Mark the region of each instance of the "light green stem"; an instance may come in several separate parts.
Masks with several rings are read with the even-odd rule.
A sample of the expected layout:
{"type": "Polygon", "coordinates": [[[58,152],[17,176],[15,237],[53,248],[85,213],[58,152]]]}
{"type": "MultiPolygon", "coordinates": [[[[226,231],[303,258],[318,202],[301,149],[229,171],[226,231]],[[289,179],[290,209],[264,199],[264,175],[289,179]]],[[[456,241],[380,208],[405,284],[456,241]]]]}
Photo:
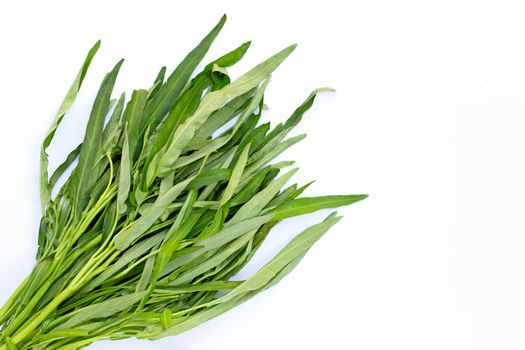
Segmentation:
{"type": "Polygon", "coordinates": [[[21,292],[23,291],[29,281],[30,275],[29,273],[28,275],[13,293],[9,299],[7,301],[2,307],[0,310],[0,324],[1,324],[5,321],[4,318],[8,316],[9,311],[20,295],[21,292]]]}
{"type": "MultiPolygon", "coordinates": [[[[31,333],[35,329],[55,310],[58,306],[74,292],[71,288],[67,288],[60,293],[48,304],[32,318],[29,322],[26,322],[12,338],[14,345],[18,344],[24,341],[31,333]]],[[[2,347],[0,350],[4,350],[2,347]]]]}

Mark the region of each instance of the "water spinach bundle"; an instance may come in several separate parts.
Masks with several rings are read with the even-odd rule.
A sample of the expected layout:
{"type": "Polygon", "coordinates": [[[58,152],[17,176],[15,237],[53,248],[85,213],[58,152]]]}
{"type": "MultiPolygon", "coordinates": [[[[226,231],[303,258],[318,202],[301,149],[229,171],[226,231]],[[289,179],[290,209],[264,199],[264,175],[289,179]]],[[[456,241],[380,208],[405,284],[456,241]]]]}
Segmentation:
{"type": "Polygon", "coordinates": [[[269,123],[259,123],[264,104],[264,93],[272,73],[294,49],[294,44],[270,57],[232,82],[226,69],[239,61],[251,44],[245,43],[208,64],[198,74],[193,73],[224,24],[224,16],[207,36],[189,53],[170,75],[162,68],[150,88],[135,90],[127,100],[124,94],[112,100],[114,84],[123,61],[119,62],[105,77],[96,96],[82,141],[53,173],[48,173],[48,148],[61,121],[73,103],[100,43],[91,48],[42,143],[40,188],[43,213],[39,230],[36,266],[0,310],[0,350],[49,349],[81,349],[98,340],[115,340],[127,338],[154,339],[181,333],[231,309],[277,283],[297,265],[309,249],[340,217],[333,212],[323,221],[299,234],[269,262],[248,279],[232,279],[250,260],[274,226],[284,219],[324,209],[347,205],[364,199],[367,195],[300,196],[308,185],[287,185],[296,171],[291,161],[271,162],[276,156],[303,139],[304,135],[287,137],[323,89],[314,91],[285,122],[271,128],[269,123]]]}

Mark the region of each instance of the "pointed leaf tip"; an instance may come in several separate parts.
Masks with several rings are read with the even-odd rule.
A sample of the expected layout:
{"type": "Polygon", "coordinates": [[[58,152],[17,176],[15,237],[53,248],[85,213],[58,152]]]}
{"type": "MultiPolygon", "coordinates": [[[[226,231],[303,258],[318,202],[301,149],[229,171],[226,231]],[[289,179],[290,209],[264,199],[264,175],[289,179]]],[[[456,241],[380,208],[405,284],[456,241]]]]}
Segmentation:
{"type": "Polygon", "coordinates": [[[333,88],[329,87],[320,87],[322,88],[318,88],[313,91],[313,94],[315,94],[323,92],[335,92],[337,91],[333,88]]]}
{"type": "Polygon", "coordinates": [[[287,57],[296,49],[297,45],[297,44],[293,44],[289,46],[280,51],[279,54],[285,55],[284,56],[285,59],[287,57]]]}
{"type": "Polygon", "coordinates": [[[218,26],[220,25],[222,27],[226,21],[227,19],[227,15],[225,14],[224,13],[220,20],[218,24],[218,26]]]}
{"type": "Polygon", "coordinates": [[[286,51],[290,53],[294,51],[297,47],[299,45],[295,43],[293,44],[292,44],[285,48],[283,51],[286,51]]]}
{"type": "Polygon", "coordinates": [[[98,48],[99,48],[101,44],[101,40],[99,40],[101,39],[97,40],[95,44],[93,45],[92,49],[93,51],[93,49],[98,50],[98,48]]]}
{"type": "Polygon", "coordinates": [[[114,72],[118,72],[119,71],[121,67],[124,62],[124,58],[120,59],[114,67],[112,71],[114,72]]]}
{"type": "Polygon", "coordinates": [[[328,195],[330,196],[310,197],[302,197],[285,202],[278,206],[273,212],[275,215],[275,219],[281,220],[287,218],[306,214],[329,208],[335,208],[352,204],[365,199],[368,195],[328,195]]]}

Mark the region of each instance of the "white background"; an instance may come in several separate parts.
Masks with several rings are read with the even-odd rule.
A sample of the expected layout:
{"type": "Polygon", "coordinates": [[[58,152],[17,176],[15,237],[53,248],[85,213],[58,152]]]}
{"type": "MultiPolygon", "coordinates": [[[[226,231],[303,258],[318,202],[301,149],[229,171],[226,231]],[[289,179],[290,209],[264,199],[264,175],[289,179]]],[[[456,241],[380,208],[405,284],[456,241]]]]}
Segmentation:
{"type": "MultiPolygon", "coordinates": [[[[39,214],[38,185],[38,146],[87,49],[99,38],[104,41],[77,101],[52,147],[52,166],[81,139],[87,114],[103,74],[122,56],[127,59],[118,80],[116,92],[149,86],[160,66],[173,67],[226,12],[230,19],[207,57],[207,61],[252,38],[253,44],[245,60],[229,71],[234,78],[262,59],[293,42],[300,43],[297,50],[274,75],[266,97],[270,109],[265,118],[275,123],[284,120],[314,87],[330,85],[338,92],[321,96],[296,133],[308,132],[309,137],[286,154],[286,159],[295,159],[301,169],[297,181],[318,180],[306,194],[369,193],[370,199],[340,211],[346,217],[314,247],[296,270],[278,286],[236,309],[185,334],[153,343],[133,340],[92,345],[91,349],[175,349],[179,350],[262,349],[458,349],[525,349],[525,121],[525,4],[522,0],[368,1],[217,1],[206,2],[152,1],[1,1],[0,6],[0,200],[0,302],[4,301],[32,267],[39,214]]],[[[294,220],[277,228],[245,277],[301,229],[321,219],[327,213],[294,220]]]]}

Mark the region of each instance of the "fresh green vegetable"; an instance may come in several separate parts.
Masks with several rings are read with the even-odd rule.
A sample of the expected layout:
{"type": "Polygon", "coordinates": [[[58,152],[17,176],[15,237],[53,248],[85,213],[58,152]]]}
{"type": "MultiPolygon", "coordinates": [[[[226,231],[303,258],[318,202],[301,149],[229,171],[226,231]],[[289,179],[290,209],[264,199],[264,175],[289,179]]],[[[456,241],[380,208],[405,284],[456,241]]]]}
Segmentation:
{"type": "Polygon", "coordinates": [[[253,276],[243,281],[232,280],[239,270],[248,263],[274,226],[281,220],[327,208],[334,208],[363,200],[367,195],[342,195],[298,198],[309,185],[284,187],[298,169],[280,173],[294,162],[268,163],[275,157],[302,139],[304,135],[286,138],[312,104],[319,90],[314,91],[286,122],[271,129],[269,124],[257,125],[264,106],[264,92],[272,73],[294,51],[295,45],[283,49],[235,80],[231,81],[225,69],[242,59],[249,46],[248,42],[205,66],[201,72],[191,77],[225,22],[224,16],[208,35],[192,50],[167,79],[163,67],[150,88],[135,90],[126,104],[123,93],[116,102],[111,99],[122,60],[105,76],[95,99],[82,143],[70,153],[53,174],[49,177],[47,150],[62,120],[73,103],[100,43],[90,50],[42,144],[40,187],[43,213],[39,231],[37,261],[34,269],[0,310],[0,350],[25,349],[82,349],[97,340],[133,338],[154,339],[183,332],[234,307],[278,282],[295,267],[314,243],[341,218],[334,213],[300,234],[253,276]],[[57,182],[69,168],[72,173],[58,189],[57,182]]]}

